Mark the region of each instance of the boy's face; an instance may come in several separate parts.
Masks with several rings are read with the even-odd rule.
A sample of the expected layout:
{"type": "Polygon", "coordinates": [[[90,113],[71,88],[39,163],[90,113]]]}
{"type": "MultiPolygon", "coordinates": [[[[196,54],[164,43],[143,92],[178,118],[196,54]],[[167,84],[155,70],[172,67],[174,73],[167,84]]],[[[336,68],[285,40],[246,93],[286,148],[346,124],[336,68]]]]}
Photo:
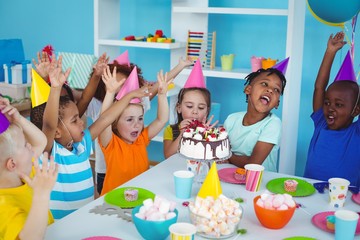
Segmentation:
{"type": "Polygon", "coordinates": [[[126,142],[130,144],[134,142],[138,137],[140,135],[144,125],[144,114],[143,107],[139,104],[129,104],[127,108],[126,108],[118,119],[116,127],[120,136],[121,139],[126,142]]]}
{"type": "Polygon", "coordinates": [[[323,110],[324,115],[327,122],[328,128],[333,130],[337,130],[348,127],[352,123],[353,119],[352,112],[355,104],[354,99],[357,96],[354,96],[354,92],[349,89],[340,88],[338,85],[334,84],[328,87],[328,89],[325,94],[323,110]]]}
{"type": "Polygon", "coordinates": [[[248,104],[254,108],[257,112],[264,113],[268,113],[274,108],[278,106],[280,101],[279,101],[281,93],[282,85],[280,78],[276,74],[266,75],[269,74],[265,72],[260,74],[254,79],[250,85],[246,86],[245,92],[248,96],[248,104]]]}
{"type": "Polygon", "coordinates": [[[189,91],[184,94],[182,101],[177,107],[177,111],[182,115],[183,119],[191,119],[191,120],[195,119],[199,121],[203,121],[206,117],[208,113],[208,106],[204,96],[201,92],[197,91],[189,91]]]}
{"type": "Polygon", "coordinates": [[[33,153],[31,144],[27,142],[26,141],[25,137],[21,129],[17,128],[17,132],[18,133],[13,136],[15,145],[14,147],[15,151],[14,155],[12,157],[15,162],[16,162],[17,172],[20,173],[20,172],[29,175],[31,171],[32,167],[32,158],[34,153],[33,153]]]}
{"type": "Polygon", "coordinates": [[[61,142],[67,143],[71,141],[72,140],[75,142],[80,142],[82,139],[84,135],[84,123],[80,117],[79,116],[78,108],[77,107],[74,102],[70,101],[63,110],[62,118],[62,122],[65,124],[66,128],[63,125],[59,120],[59,127],[61,131],[61,142]]]}

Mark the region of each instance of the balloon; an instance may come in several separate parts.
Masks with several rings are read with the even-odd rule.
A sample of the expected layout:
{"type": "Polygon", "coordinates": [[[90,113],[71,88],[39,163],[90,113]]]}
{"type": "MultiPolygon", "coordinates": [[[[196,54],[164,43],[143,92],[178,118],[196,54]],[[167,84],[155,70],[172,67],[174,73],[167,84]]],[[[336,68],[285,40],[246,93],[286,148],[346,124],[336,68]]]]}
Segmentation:
{"type": "Polygon", "coordinates": [[[355,16],[360,10],[360,0],[307,0],[309,10],[315,18],[321,22],[331,26],[343,26],[345,22],[349,20],[355,16]]]}

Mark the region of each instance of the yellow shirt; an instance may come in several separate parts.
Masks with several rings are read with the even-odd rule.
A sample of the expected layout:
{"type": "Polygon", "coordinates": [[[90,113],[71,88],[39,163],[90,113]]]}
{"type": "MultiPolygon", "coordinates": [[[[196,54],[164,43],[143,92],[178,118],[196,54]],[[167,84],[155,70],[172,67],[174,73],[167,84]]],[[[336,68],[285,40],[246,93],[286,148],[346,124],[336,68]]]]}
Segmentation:
{"type": "Polygon", "coordinates": [[[169,140],[173,141],[173,133],[172,129],[170,125],[169,125],[165,127],[163,135],[163,140],[169,140]]]}

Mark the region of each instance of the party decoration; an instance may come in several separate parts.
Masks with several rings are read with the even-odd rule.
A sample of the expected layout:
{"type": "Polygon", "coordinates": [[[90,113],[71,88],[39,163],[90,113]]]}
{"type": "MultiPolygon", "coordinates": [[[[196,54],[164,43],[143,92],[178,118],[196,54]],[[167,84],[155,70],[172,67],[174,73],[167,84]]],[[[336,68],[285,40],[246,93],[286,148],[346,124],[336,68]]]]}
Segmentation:
{"type": "MultiPolygon", "coordinates": [[[[116,97],[117,100],[119,100],[128,93],[139,88],[139,84],[137,72],[137,67],[135,66],[127,79],[119,91],[116,97]]],[[[135,98],[131,100],[130,103],[139,103],[142,101],[138,98],[135,98]]]]}
{"type": "Polygon", "coordinates": [[[289,57],[287,58],[273,66],[272,68],[274,68],[282,72],[284,76],[286,73],[286,72],[289,60],[289,57]]]}
{"type": "Polygon", "coordinates": [[[51,46],[53,45],[49,45],[45,46],[42,50],[42,52],[43,52],[47,53],[49,61],[51,62],[52,55],[53,55],[55,51],[53,47],[51,46]]]}
{"type": "Polygon", "coordinates": [[[220,194],[222,194],[222,190],[220,182],[216,165],[216,161],[215,163],[214,161],[207,175],[203,184],[198,193],[198,196],[204,198],[208,197],[206,196],[211,196],[215,198],[213,199],[217,199],[220,194]]]}
{"type": "Polygon", "coordinates": [[[113,64],[116,60],[118,63],[118,64],[123,65],[128,65],[126,66],[130,67],[130,63],[128,54],[128,50],[125,51],[125,52],[120,55],[115,59],[114,60],[113,64]]]}
{"type": "Polygon", "coordinates": [[[10,123],[6,116],[2,113],[0,111],[0,134],[1,134],[7,130],[10,125],[10,123]]]}
{"type": "Polygon", "coordinates": [[[202,71],[201,62],[200,57],[196,62],[186,82],[184,86],[184,88],[191,88],[195,87],[202,88],[206,88],[203,72],[202,71]]]}
{"type": "Polygon", "coordinates": [[[345,22],[353,18],[360,10],[360,1],[356,0],[307,0],[309,10],[316,19],[321,22],[331,26],[343,26],[345,22]]]}
{"type": "Polygon", "coordinates": [[[32,78],[31,93],[30,93],[32,105],[33,108],[47,102],[50,92],[50,87],[37,72],[33,69],[32,70],[32,78]]]}
{"type": "Polygon", "coordinates": [[[338,81],[347,80],[353,81],[356,82],[356,78],[353,66],[353,62],[351,56],[350,51],[348,51],[342,64],[335,78],[334,82],[338,81]]]}

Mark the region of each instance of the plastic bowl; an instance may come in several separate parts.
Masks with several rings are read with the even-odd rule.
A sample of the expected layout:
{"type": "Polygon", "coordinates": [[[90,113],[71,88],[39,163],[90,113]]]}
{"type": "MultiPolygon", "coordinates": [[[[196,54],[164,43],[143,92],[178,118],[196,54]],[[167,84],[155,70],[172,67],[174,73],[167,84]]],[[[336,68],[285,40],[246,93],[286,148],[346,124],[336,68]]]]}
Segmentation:
{"type": "Polygon", "coordinates": [[[284,227],[291,219],[295,211],[296,207],[290,208],[287,210],[276,210],[266,209],[256,204],[257,200],[261,197],[259,196],[258,196],[254,198],[253,202],[255,213],[258,219],[263,226],[267,228],[274,229],[279,229],[284,227]]]}
{"type": "Polygon", "coordinates": [[[167,238],[170,233],[169,229],[170,225],[176,223],[178,215],[178,211],[175,209],[174,213],[175,211],[176,216],[170,219],[162,221],[150,221],[141,219],[135,216],[135,214],[139,212],[139,210],[142,205],[134,208],[132,212],[132,219],[135,225],[137,230],[142,237],[147,240],[162,240],[167,238]]]}
{"type": "Polygon", "coordinates": [[[240,217],[230,217],[226,222],[226,219],[216,219],[216,221],[213,220],[199,215],[193,212],[192,212],[189,207],[189,212],[191,223],[196,226],[197,230],[197,235],[207,238],[214,239],[223,239],[231,237],[237,234],[238,227],[242,216],[243,216],[243,209],[240,205],[239,208],[241,209],[241,213],[240,217]],[[217,231],[214,231],[214,228],[208,227],[215,225],[215,221],[216,222],[218,227],[217,231]]]}

